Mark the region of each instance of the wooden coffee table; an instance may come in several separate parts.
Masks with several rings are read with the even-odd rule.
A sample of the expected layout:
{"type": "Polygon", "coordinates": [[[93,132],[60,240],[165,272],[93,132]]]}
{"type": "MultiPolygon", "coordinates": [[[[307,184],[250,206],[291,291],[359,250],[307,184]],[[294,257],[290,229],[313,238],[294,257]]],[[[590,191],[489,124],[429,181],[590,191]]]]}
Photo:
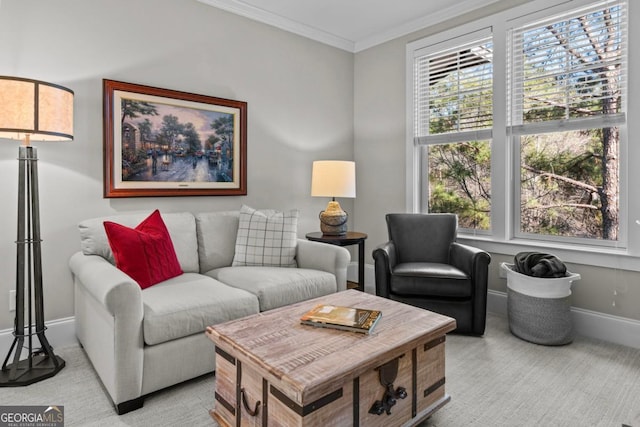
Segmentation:
{"type": "Polygon", "coordinates": [[[355,290],[348,290],[206,328],[216,347],[216,379],[215,406],[210,415],[222,426],[386,426],[412,426],[425,419],[451,399],[445,392],[445,334],[455,329],[455,319],[355,290]],[[302,325],[299,319],[306,311],[320,303],[382,310],[382,317],[371,335],[302,325]]]}

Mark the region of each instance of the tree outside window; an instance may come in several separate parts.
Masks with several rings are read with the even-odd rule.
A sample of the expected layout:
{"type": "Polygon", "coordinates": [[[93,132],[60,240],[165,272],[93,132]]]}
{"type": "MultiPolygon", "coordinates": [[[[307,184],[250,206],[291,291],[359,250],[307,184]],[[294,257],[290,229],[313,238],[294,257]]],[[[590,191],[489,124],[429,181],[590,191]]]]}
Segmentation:
{"type": "Polygon", "coordinates": [[[520,154],[520,233],[616,241],[619,237],[620,211],[620,178],[619,173],[620,131],[617,125],[625,122],[622,106],[625,47],[622,21],[624,16],[623,3],[595,4],[586,10],[514,30],[513,38],[514,65],[511,69],[515,141],[520,154]]]}
{"type": "Polygon", "coordinates": [[[420,82],[418,125],[417,131],[420,135],[418,142],[426,146],[425,150],[428,179],[427,193],[428,212],[449,212],[457,214],[461,228],[490,230],[491,200],[491,129],[493,125],[493,106],[492,44],[490,38],[483,37],[471,42],[455,46],[447,50],[423,56],[417,63],[416,72],[420,82]]]}
{"type": "Polygon", "coordinates": [[[621,241],[621,163],[620,155],[626,123],[626,77],[627,45],[626,0],[599,2],[510,29],[494,34],[490,28],[469,33],[443,42],[421,44],[413,52],[413,80],[414,136],[420,168],[420,208],[424,211],[457,213],[462,229],[491,231],[492,205],[504,206],[510,228],[500,232],[507,238],[528,238],[610,246],[621,241]],[[494,41],[499,37],[507,50],[496,53],[506,65],[505,99],[495,98],[493,77],[494,41]],[[492,194],[491,157],[505,159],[504,169],[494,173],[494,179],[507,179],[505,194],[492,194]],[[494,113],[506,119],[506,128],[494,129],[494,113]],[[496,156],[495,150],[504,150],[509,155],[496,156]]]}

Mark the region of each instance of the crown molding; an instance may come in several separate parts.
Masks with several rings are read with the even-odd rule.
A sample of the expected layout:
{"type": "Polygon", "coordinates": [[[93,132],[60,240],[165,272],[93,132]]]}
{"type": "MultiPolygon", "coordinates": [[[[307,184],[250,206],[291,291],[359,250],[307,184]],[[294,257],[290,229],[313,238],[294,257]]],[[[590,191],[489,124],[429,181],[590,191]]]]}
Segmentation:
{"type": "Polygon", "coordinates": [[[499,2],[503,0],[465,0],[441,10],[394,27],[386,31],[381,32],[361,40],[355,41],[354,53],[367,49],[386,42],[426,28],[455,17],[487,6],[491,4],[499,2]]]}
{"type": "Polygon", "coordinates": [[[361,40],[349,40],[324,31],[312,26],[301,23],[248,4],[240,0],[196,0],[202,3],[257,21],[288,31],[349,52],[355,53],[422,29],[462,14],[484,7],[503,0],[464,0],[456,3],[435,13],[420,17],[400,25],[365,38],[361,40]]]}
{"type": "Polygon", "coordinates": [[[346,51],[354,52],[355,44],[354,42],[304,24],[247,4],[236,0],[198,0],[199,2],[257,21],[297,34],[346,51]]]}

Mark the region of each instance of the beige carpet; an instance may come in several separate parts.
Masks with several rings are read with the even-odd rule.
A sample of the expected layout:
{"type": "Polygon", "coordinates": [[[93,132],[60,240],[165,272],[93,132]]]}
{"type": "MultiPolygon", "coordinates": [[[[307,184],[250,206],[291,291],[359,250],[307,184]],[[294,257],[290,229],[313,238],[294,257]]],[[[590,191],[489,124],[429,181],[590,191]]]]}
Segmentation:
{"type": "MultiPolygon", "coordinates": [[[[620,427],[624,424],[640,427],[640,351],[580,337],[570,345],[561,347],[545,347],[525,342],[509,334],[506,319],[489,314],[487,334],[482,338],[451,335],[447,339],[447,391],[453,399],[420,427],[505,426],[620,427]]],[[[57,353],[65,359],[67,366],[54,377],[26,387],[0,388],[0,405],[64,405],[66,426],[216,426],[207,413],[213,405],[214,376],[206,376],[159,392],[147,398],[142,409],[118,417],[83,351],[76,346],[57,349],[57,353]]]]}
{"type": "Polygon", "coordinates": [[[563,426],[586,426],[619,427],[624,423],[640,427],[640,351],[599,341],[579,338],[567,346],[557,347],[540,346],[523,341],[510,334],[506,319],[490,315],[488,321],[488,332],[483,339],[450,335],[447,341],[447,391],[452,397],[452,401],[427,422],[425,426],[563,426]]]}

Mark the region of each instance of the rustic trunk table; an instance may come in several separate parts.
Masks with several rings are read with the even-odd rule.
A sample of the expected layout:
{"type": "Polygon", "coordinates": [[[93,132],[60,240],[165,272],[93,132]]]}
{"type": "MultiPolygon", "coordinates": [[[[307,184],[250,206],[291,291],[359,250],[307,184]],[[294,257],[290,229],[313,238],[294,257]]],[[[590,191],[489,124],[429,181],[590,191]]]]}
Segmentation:
{"type": "Polygon", "coordinates": [[[354,290],[349,290],[206,328],[216,347],[216,379],[215,406],[210,415],[222,426],[412,426],[425,419],[451,399],[445,392],[445,334],[457,327],[454,319],[421,309],[354,290]],[[318,303],[382,310],[382,317],[371,335],[304,325],[300,324],[300,317],[318,303]]]}

